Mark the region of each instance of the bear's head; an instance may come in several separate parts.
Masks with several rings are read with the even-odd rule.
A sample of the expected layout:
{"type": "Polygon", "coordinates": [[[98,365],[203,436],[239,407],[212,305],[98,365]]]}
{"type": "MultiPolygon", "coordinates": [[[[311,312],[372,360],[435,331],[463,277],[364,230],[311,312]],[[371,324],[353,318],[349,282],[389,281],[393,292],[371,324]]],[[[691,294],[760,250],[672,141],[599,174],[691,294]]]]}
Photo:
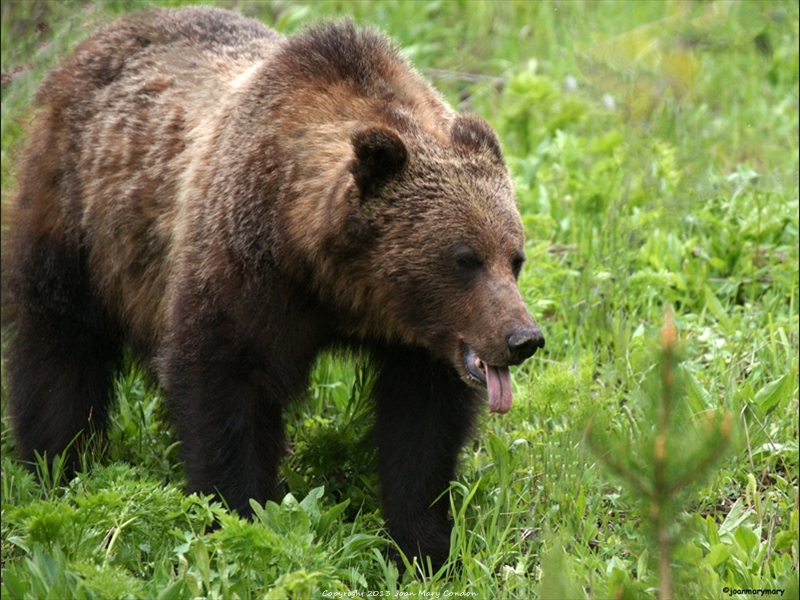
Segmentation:
{"type": "Polygon", "coordinates": [[[343,314],[348,314],[342,325],[359,338],[382,338],[425,347],[438,358],[450,363],[463,380],[474,386],[487,387],[491,412],[508,412],[512,402],[509,366],[521,363],[545,344],[542,333],[526,308],[516,282],[524,261],[523,230],[510,179],[495,132],[484,120],[473,116],[453,116],[446,131],[397,118],[396,122],[355,126],[348,139],[350,147],[336,183],[329,187],[325,224],[317,224],[327,232],[325,244],[318,246],[315,273],[322,276],[316,288],[324,295],[331,295],[343,314]]]}

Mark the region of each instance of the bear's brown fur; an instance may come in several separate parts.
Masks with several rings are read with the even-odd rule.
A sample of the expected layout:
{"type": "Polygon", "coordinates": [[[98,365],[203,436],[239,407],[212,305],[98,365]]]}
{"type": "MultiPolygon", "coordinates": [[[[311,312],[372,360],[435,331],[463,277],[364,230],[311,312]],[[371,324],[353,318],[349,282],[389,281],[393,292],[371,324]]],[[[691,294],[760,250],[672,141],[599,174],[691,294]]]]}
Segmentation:
{"type": "Polygon", "coordinates": [[[383,510],[392,536],[408,556],[430,556],[436,566],[448,557],[447,501],[435,502],[454,475],[457,456],[475,420],[482,388],[488,387],[490,411],[506,412],[511,402],[508,366],[523,361],[545,342],[517,291],[516,278],[524,258],[522,227],[497,136],[481,118],[455,114],[379,32],[356,29],[351,22],[327,23],[288,38],[229,11],[196,7],[127,16],[85,41],[42,83],[29,148],[22,163],[5,264],[14,333],[7,355],[10,412],[21,457],[62,452],[77,434],[104,428],[113,378],[126,346],[154,367],[176,421],[190,489],[221,494],[241,514],[250,515],[249,497],[262,502],[274,493],[283,444],[282,409],[304,391],[315,357],[326,348],[367,351],[375,368],[376,438],[383,510]]]}

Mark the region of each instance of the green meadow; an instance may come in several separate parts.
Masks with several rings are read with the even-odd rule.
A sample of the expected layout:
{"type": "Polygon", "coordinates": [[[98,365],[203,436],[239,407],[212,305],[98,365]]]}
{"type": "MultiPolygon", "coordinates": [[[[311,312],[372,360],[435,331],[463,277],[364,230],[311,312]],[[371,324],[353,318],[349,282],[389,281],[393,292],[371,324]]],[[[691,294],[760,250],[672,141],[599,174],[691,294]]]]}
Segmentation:
{"type": "MultiPolygon", "coordinates": [[[[69,482],[40,460],[34,475],[17,457],[2,395],[2,598],[480,598],[741,598],[798,596],[798,1],[339,1],[217,1],[287,34],[321,18],[349,16],[387,31],[455,108],[484,116],[498,131],[514,181],[527,239],[520,288],[547,341],[545,349],[514,371],[514,407],[506,416],[486,415],[461,457],[459,476],[448,491],[454,524],[451,559],[439,573],[414,563],[402,574],[386,557],[390,544],[380,513],[370,437],[370,380],[357,358],[325,356],[318,362],[307,393],[286,417],[290,448],[282,469],[282,498],[256,508],[256,519],[244,522],[217,501],[184,493],[178,446],[160,392],[133,363],[115,382],[116,405],[107,441],[84,455],[85,469],[69,482]]],[[[2,206],[10,204],[15,188],[15,161],[23,147],[35,86],[75,42],[118,15],[152,5],[141,0],[2,1],[2,206]]]]}

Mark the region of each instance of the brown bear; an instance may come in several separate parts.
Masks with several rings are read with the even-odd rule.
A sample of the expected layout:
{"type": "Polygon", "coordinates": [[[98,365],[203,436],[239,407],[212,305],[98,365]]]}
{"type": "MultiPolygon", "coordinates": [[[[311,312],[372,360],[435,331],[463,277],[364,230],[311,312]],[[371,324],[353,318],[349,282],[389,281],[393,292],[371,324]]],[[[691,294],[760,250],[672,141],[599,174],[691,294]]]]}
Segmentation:
{"type": "Polygon", "coordinates": [[[512,401],[509,365],[520,364],[545,342],[524,304],[516,280],[524,260],[522,225],[498,139],[485,120],[454,113],[380,32],[330,21],[288,38],[230,11],[197,7],[147,12],[124,17],[83,42],[40,86],[28,150],[23,156],[4,264],[13,333],[7,351],[8,402],[18,451],[29,462],[37,451],[51,458],[78,438],[69,455],[75,461],[83,433],[101,433],[109,412],[113,378],[127,347],[156,374],[176,423],[190,491],[220,494],[240,515],[250,516],[249,498],[264,502],[275,494],[284,439],[282,413],[291,399],[301,396],[320,351],[354,350],[369,356],[374,370],[375,436],[383,512],[391,535],[408,557],[429,557],[436,567],[449,555],[448,501],[442,499],[487,391],[490,412],[508,412],[512,401]]]}

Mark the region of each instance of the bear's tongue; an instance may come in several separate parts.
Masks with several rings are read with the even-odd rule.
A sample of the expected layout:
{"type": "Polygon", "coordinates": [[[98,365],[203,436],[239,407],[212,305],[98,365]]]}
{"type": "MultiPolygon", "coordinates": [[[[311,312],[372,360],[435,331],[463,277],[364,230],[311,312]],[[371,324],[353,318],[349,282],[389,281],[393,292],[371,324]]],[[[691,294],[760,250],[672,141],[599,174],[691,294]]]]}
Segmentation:
{"type": "Polygon", "coordinates": [[[484,363],[484,372],[487,386],[489,402],[489,412],[504,414],[508,412],[512,405],[512,392],[510,371],[508,367],[496,367],[484,363]]]}

